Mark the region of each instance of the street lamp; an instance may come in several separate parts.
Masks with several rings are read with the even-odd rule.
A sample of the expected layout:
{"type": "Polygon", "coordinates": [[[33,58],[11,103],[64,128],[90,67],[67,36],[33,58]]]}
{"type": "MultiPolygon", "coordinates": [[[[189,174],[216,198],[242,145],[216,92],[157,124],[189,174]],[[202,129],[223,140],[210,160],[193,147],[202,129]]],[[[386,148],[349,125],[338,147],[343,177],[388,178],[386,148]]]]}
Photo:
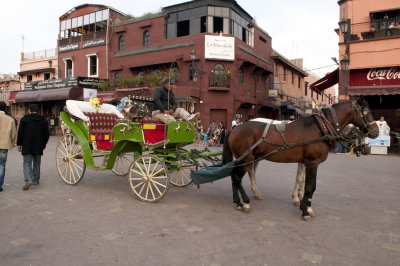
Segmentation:
{"type": "Polygon", "coordinates": [[[190,54],[190,57],[192,61],[190,69],[190,76],[192,81],[195,82],[197,81],[197,67],[195,63],[196,57],[196,53],[194,49],[193,48],[190,54]]]}
{"type": "Polygon", "coordinates": [[[349,69],[349,65],[350,61],[347,55],[346,54],[342,60],[340,60],[341,68],[344,71],[348,71],[349,69]]]}
{"type": "Polygon", "coordinates": [[[347,34],[349,30],[350,20],[351,19],[343,19],[338,23],[340,28],[340,29],[343,34],[347,34]]]}

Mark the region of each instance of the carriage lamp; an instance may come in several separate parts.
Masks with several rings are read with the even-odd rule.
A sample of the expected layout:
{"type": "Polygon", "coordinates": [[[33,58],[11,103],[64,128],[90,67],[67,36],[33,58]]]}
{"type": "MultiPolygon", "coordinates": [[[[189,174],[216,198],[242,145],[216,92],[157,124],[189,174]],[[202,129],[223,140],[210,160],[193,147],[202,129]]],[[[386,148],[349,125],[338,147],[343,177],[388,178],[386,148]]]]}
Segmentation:
{"type": "Polygon", "coordinates": [[[349,70],[349,66],[350,60],[349,60],[347,55],[341,60],[340,61],[341,68],[343,71],[347,71],[349,70]]]}
{"type": "Polygon", "coordinates": [[[191,74],[190,72],[192,80],[192,81],[196,82],[197,80],[197,67],[195,63],[196,57],[196,53],[194,49],[193,48],[190,54],[190,57],[192,61],[191,66],[191,70],[190,68],[191,74]]]}

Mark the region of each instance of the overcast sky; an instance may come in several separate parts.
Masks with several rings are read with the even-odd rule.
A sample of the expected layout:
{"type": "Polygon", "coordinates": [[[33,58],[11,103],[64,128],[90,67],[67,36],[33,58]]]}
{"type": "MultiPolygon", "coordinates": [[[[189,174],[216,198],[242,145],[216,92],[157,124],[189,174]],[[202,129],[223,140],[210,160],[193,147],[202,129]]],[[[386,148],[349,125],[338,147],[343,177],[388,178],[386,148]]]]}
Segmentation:
{"type": "MultiPolygon", "coordinates": [[[[314,69],[314,73],[322,76],[336,68],[331,57],[338,57],[338,36],[333,30],[338,27],[339,7],[336,0],[237,0],[239,5],[255,18],[258,25],[272,37],[272,47],[288,59],[303,58],[305,70],[314,69]]],[[[0,73],[15,73],[19,71],[20,53],[39,51],[56,47],[59,17],[72,8],[88,2],[80,0],[59,1],[51,0],[12,0],[2,2],[2,22],[0,26],[1,39],[0,44],[0,73]]],[[[143,1],[131,0],[112,0],[108,1],[98,0],[89,3],[110,6],[129,15],[138,16],[148,12],[158,12],[162,7],[185,2],[184,0],[147,0],[143,1]]]]}

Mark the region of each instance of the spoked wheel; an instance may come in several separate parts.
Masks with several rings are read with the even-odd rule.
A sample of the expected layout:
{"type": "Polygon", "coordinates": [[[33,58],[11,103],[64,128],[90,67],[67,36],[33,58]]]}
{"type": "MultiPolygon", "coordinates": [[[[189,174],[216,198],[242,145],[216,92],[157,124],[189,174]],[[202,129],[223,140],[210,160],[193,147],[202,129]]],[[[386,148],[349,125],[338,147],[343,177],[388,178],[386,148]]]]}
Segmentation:
{"type": "Polygon", "coordinates": [[[186,155],[183,154],[187,153],[187,151],[183,149],[182,149],[178,151],[178,157],[176,161],[177,166],[176,170],[170,173],[170,183],[174,185],[179,187],[183,187],[187,186],[192,183],[192,180],[190,174],[192,169],[193,170],[197,170],[198,168],[196,163],[186,155]]]}
{"type": "Polygon", "coordinates": [[[159,200],[164,197],[168,190],[169,184],[169,179],[168,170],[165,164],[158,158],[154,156],[150,155],[143,155],[136,159],[132,164],[129,170],[129,182],[135,196],[139,199],[143,201],[150,202],[155,202],[159,200]]]}
{"type": "Polygon", "coordinates": [[[133,153],[120,153],[117,157],[113,167],[111,171],[117,175],[122,176],[128,175],[130,167],[133,161],[134,161],[134,157],[133,153]]]}
{"type": "Polygon", "coordinates": [[[76,136],[70,134],[66,134],[59,140],[57,145],[56,152],[56,165],[60,176],[65,183],[72,185],[74,185],[80,182],[85,172],[86,168],[82,149],[76,136]]]}

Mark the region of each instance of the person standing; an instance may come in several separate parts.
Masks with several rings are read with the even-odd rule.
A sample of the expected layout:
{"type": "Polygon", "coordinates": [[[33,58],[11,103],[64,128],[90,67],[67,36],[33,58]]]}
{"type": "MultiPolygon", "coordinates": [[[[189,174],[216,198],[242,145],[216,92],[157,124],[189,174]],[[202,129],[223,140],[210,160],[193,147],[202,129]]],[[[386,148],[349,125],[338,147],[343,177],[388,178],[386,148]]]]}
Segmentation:
{"type": "Polygon", "coordinates": [[[223,145],[225,140],[226,128],[223,121],[220,121],[220,126],[219,124],[220,130],[220,134],[219,145],[221,146],[223,145]]]}
{"type": "Polygon", "coordinates": [[[23,159],[23,171],[25,183],[22,190],[28,190],[30,186],[39,184],[40,176],[41,157],[49,139],[49,128],[48,121],[44,117],[39,114],[39,106],[36,104],[30,104],[29,107],[30,114],[26,115],[21,119],[18,131],[17,142],[18,150],[22,153],[23,159]]]}
{"type": "Polygon", "coordinates": [[[218,127],[216,123],[215,124],[215,120],[213,120],[211,124],[209,126],[207,131],[208,135],[209,140],[210,139],[213,138],[218,127]]]}
{"type": "Polygon", "coordinates": [[[0,192],[3,192],[3,187],[5,174],[5,170],[8,153],[8,150],[11,150],[15,143],[16,135],[16,127],[14,119],[6,114],[6,104],[0,100],[0,192]]]}

